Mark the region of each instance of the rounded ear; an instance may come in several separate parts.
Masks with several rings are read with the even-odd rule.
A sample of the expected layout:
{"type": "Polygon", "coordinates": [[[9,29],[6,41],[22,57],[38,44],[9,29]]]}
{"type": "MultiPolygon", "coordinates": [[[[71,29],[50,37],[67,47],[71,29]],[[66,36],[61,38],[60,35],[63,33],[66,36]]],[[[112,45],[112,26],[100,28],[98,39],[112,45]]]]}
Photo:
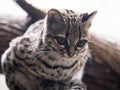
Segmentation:
{"type": "Polygon", "coordinates": [[[84,13],[82,18],[82,22],[86,22],[86,24],[90,23],[89,24],[93,21],[92,20],[97,13],[97,11],[95,11],[89,14],[88,13],[84,13]]]}
{"type": "Polygon", "coordinates": [[[56,33],[56,34],[62,31],[64,31],[65,27],[65,23],[62,15],[61,16],[61,12],[55,9],[52,9],[48,11],[47,18],[47,26],[48,32],[56,33]]]}
{"type": "Polygon", "coordinates": [[[50,24],[56,24],[61,21],[63,20],[63,18],[60,12],[56,9],[52,9],[48,11],[48,12],[47,22],[50,24]]]}

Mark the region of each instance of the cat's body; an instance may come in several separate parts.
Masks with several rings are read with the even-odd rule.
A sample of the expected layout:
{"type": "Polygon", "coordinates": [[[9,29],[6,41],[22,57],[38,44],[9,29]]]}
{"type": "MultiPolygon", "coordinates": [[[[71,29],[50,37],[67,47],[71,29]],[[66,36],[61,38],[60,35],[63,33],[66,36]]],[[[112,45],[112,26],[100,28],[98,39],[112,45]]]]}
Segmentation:
{"type": "Polygon", "coordinates": [[[19,37],[18,37],[11,41],[10,46],[5,52],[2,57],[2,63],[3,71],[6,76],[6,78],[7,84],[10,89],[11,90],[81,90],[85,90],[85,88],[81,80],[83,72],[84,67],[87,60],[90,55],[89,53],[88,42],[89,37],[88,30],[90,26],[92,18],[95,16],[96,12],[94,12],[90,14],[84,13],[86,14],[78,14],[74,12],[71,10],[61,10],[51,9],[46,16],[45,19],[37,22],[30,27],[25,34],[19,37]]]}

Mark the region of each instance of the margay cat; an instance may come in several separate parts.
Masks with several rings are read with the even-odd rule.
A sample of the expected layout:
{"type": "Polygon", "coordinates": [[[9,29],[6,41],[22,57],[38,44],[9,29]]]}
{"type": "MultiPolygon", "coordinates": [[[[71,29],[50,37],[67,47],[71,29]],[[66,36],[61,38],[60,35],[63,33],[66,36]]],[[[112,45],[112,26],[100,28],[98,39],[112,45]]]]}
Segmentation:
{"type": "Polygon", "coordinates": [[[96,14],[96,11],[90,14],[86,13],[81,14],[75,12],[71,10],[62,10],[50,9],[44,19],[45,20],[41,20],[32,25],[26,32],[25,34],[14,39],[10,42],[10,46],[5,52],[2,57],[2,65],[3,71],[6,77],[6,81],[8,86],[10,90],[86,90],[86,88],[82,82],[81,77],[82,79],[83,70],[86,62],[89,56],[90,56],[89,51],[88,45],[89,35],[88,30],[91,24],[91,21],[96,14]]]}

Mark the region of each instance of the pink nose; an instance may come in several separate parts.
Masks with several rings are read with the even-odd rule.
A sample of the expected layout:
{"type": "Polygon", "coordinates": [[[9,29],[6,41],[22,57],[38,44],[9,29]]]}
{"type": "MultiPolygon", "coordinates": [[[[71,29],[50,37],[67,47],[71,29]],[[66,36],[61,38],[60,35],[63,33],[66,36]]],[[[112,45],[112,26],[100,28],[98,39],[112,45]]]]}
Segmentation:
{"type": "Polygon", "coordinates": [[[68,54],[70,57],[74,56],[74,53],[69,52],[68,54]]]}

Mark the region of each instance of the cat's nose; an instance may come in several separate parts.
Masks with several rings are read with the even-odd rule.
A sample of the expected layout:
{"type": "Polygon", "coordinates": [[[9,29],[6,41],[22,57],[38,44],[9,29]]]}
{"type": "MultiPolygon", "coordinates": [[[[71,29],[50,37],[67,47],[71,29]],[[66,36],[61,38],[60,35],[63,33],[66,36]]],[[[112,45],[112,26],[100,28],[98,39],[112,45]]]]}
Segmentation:
{"type": "Polygon", "coordinates": [[[68,54],[71,58],[72,56],[73,58],[74,54],[73,52],[69,52],[68,54]]]}
{"type": "Polygon", "coordinates": [[[67,53],[69,57],[73,57],[75,53],[75,49],[74,46],[71,46],[71,48],[70,46],[67,52],[67,53]]]}

